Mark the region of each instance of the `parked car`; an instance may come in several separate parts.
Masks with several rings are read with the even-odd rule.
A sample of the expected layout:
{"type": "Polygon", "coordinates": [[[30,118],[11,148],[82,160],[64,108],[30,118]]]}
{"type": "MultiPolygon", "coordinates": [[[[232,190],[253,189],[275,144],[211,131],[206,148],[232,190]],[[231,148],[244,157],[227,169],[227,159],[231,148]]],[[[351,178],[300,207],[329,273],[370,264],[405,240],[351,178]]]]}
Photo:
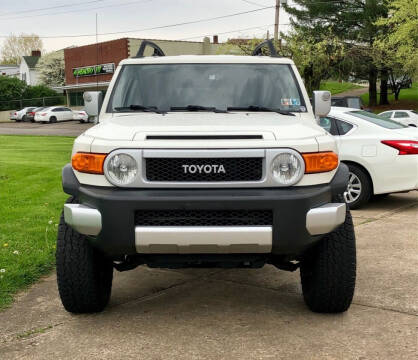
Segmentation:
{"type": "Polygon", "coordinates": [[[418,114],[416,111],[412,110],[390,110],[377,114],[384,117],[395,121],[407,126],[418,127],[418,114]]]}
{"type": "Polygon", "coordinates": [[[39,111],[41,111],[45,109],[45,107],[39,107],[35,108],[27,112],[26,115],[27,120],[31,122],[34,122],[35,113],[39,111]]]}
{"type": "Polygon", "coordinates": [[[364,109],[364,107],[361,98],[357,96],[343,96],[339,97],[334,95],[331,99],[331,106],[336,107],[343,107],[360,109],[364,109]]]}
{"type": "Polygon", "coordinates": [[[26,107],[22,109],[17,111],[15,111],[10,113],[10,120],[15,120],[16,122],[25,121],[27,120],[27,112],[31,111],[36,108],[34,107],[26,107]]]}
{"type": "Polygon", "coordinates": [[[353,209],[358,208],[366,203],[372,195],[409,191],[418,189],[418,129],[412,129],[386,118],[362,110],[333,107],[328,115],[320,118],[320,125],[335,137],[339,146],[340,160],[348,165],[350,173],[348,186],[344,195],[347,202],[353,209]]]}
{"type": "Polygon", "coordinates": [[[73,118],[74,120],[78,120],[81,123],[87,123],[89,119],[89,117],[87,113],[84,109],[80,110],[73,110],[73,118]]]}
{"type": "Polygon", "coordinates": [[[403,76],[405,77],[395,79],[395,81],[396,85],[400,87],[402,89],[411,88],[413,83],[411,78],[407,76],[403,76]]]}
{"type": "MultiPolygon", "coordinates": [[[[349,210],[343,198],[348,178],[348,167],[340,163],[335,139],[317,125],[315,117],[329,114],[331,93],[324,91],[314,92],[315,114],[312,109],[303,83],[293,60],[272,56],[208,56],[144,57],[142,44],[136,57],[120,61],[109,90],[112,96],[105,98],[98,123],[74,141],[72,161],[63,168],[63,190],[71,196],[65,204],[58,229],[56,261],[58,289],[65,309],[74,313],[97,312],[104,309],[110,298],[113,269],[129,270],[141,265],[165,268],[200,267],[238,267],[257,268],[269,263],[282,270],[294,270],[300,266],[303,299],[312,311],[334,313],[346,311],[352,300],[355,284],[356,261],[354,228],[349,210]]],[[[88,92],[84,97],[89,115],[97,116],[101,92],[88,92]]],[[[163,51],[155,44],[151,43],[158,54],[163,51]]]]}
{"type": "Polygon", "coordinates": [[[39,112],[36,112],[34,118],[35,122],[39,122],[46,123],[46,122],[53,123],[60,121],[64,121],[73,120],[73,114],[72,110],[66,107],[56,106],[54,107],[50,107],[43,110],[39,112]]]}

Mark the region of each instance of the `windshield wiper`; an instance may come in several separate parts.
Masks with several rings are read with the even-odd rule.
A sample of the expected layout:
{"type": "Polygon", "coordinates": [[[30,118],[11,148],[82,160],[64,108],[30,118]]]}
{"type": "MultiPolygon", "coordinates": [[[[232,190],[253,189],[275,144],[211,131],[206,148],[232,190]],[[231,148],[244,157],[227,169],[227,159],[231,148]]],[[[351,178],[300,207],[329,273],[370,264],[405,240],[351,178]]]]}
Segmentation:
{"type": "Polygon", "coordinates": [[[160,110],[155,106],[148,106],[132,104],[132,105],[125,107],[115,107],[114,109],[117,111],[137,111],[150,112],[154,112],[160,114],[164,114],[165,112],[161,110],[160,110]]]}
{"type": "Polygon", "coordinates": [[[282,115],[294,116],[296,115],[290,112],[290,111],[260,106],[252,105],[251,105],[247,107],[228,107],[228,110],[234,111],[243,111],[248,110],[246,111],[263,112],[275,112],[282,115]]]}
{"type": "Polygon", "coordinates": [[[185,110],[188,111],[212,111],[216,113],[225,113],[228,111],[226,110],[219,109],[215,107],[209,107],[198,105],[186,105],[188,106],[178,107],[171,107],[170,110],[175,111],[185,110]]]}

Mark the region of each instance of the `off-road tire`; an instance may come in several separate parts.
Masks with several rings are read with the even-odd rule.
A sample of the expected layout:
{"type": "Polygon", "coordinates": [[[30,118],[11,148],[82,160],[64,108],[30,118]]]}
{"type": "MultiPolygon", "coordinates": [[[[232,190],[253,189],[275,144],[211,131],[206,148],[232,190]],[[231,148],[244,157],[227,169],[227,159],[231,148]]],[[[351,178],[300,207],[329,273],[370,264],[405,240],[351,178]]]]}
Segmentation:
{"type": "Polygon", "coordinates": [[[372,195],[372,185],[370,180],[368,176],[364,170],[358,166],[353,164],[348,164],[349,172],[355,174],[359,178],[361,185],[361,192],[359,197],[354,201],[348,204],[350,209],[357,209],[361,207],[369,201],[372,195]]]}
{"type": "MultiPolygon", "coordinates": [[[[56,267],[58,288],[62,303],[66,310],[73,313],[87,313],[100,312],[105,308],[109,301],[111,292],[113,273],[113,263],[91,245],[85,235],[80,234],[65,223],[63,214],[62,212],[58,230],[56,256],[56,267]]],[[[78,202],[72,197],[67,200],[67,203],[76,203],[78,202]]]]}
{"type": "Polygon", "coordinates": [[[354,227],[349,209],[347,208],[345,222],[334,231],[321,239],[319,243],[309,250],[304,256],[301,262],[300,273],[304,300],[309,309],[315,312],[324,313],[338,313],[346,311],[349,307],[352,301],[355,287],[356,271],[356,251],[354,227]]]}

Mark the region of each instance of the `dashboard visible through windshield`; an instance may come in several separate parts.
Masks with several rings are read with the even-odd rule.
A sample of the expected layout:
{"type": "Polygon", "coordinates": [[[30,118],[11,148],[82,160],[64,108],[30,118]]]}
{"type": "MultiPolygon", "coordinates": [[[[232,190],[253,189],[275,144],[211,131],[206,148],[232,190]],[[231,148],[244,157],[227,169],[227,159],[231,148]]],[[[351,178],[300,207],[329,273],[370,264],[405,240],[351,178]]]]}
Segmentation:
{"type": "Polygon", "coordinates": [[[124,65],[120,73],[114,88],[106,112],[143,111],[165,112],[170,111],[246,111],[306,112],[306,108],[301,92],[291,66],[286,64],[214,64],[210,63],[200,64],[140,64],[124,65]]]}

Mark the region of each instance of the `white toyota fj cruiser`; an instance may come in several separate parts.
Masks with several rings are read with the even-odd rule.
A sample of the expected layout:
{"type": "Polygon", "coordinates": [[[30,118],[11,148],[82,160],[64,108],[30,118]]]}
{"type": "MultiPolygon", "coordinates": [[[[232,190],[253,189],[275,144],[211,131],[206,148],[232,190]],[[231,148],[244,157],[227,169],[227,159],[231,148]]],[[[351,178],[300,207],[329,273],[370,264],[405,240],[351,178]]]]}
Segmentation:
{"type": "MultiPolygon", "coordinates": [[[[275,56],[271,43],[267,43],[273,56],[144,56],[142,46],[136,58],[126,59],[119,64],[99,112],[101,92],[85,93],[86,108],[90,115],[99,115],[99,123],[75,139],[71,163],[63,168],[63,190],[71,196],[65,205],[59,227],[56,258],[59,293],[64,307],[74,313],[102,311],[110,299],[113,268],[122,271],[141,265],[169,268],[213,266],[258,268],[270,263],[283,270],[300,270],[303,294],[307,306],[315,312],[341,312],[347,310],[351,303],[355,284],[356,262],[355,237],[350,212],[343,199],[348,179],[348,168],[338,160],[338,151],[333,137],[316,124],[315,116],[325,116],[330,108],[330,92],[318,91],[313,94],[313,110],[299,73],[291,60],[275,56]]],[[[164,55],[154,43],[146,43],[154,48],[154,55],[164,55]]],[[[262,45],[254,51],[259,55],[262,45]]]]}

